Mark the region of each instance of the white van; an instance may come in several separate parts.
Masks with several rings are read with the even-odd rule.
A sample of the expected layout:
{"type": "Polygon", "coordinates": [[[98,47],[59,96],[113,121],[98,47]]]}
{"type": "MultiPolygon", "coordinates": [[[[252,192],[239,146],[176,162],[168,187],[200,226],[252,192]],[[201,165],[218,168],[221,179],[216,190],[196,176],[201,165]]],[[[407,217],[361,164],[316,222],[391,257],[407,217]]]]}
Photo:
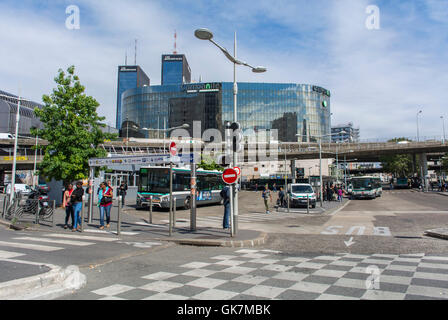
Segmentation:
{"type": "Polygon", "coordinates": [[[10,133],[0,133],[0,139],[14,139],[14,136],[10,133]]]}
{"type": "MultiPolygon", "coordinates": [[[[17,184],[17,183],[13,186],[15,186],[15,191],[17,192],[21,192],[23,196],[24,195],[28,195],[31,191],[31,188],[26,184],[17,184]]],[[[11,191],[11,184],[8,184],[6,188],[6,194],[8,194],[9,195],[11,191]]]]}
{"type": "Polygon", "coordinates": [[[290,195],[290,206],[296,206],[303,205],[306,207],[308,200],[310,206],[315,209],[316,205],[316,194],[313,189],[311,185],[307,183],[298,183],[294,184],[288,184],[288,191],[290,195]]]}

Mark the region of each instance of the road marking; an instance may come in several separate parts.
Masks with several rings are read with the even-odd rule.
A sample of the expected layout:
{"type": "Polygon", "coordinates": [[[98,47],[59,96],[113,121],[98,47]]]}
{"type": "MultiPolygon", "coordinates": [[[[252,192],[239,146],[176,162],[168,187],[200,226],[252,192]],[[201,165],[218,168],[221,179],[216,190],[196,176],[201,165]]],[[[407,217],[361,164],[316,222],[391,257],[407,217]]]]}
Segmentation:
{"type": "Polygon", "coordinates": [[[25,255],[25,254],[14,252],[4,251],[0,250],[0,258],[3,259],[8,259],[17,257],[25,255]]]}
{"type": "Polygon", "coordinates": [[[27,249],[31,250],[42,251],[50,252],[53,251],[61,250],[64,248],[49,246],[31,244],[19,243],[12,242],[0,241],[0,246],[4,246],[11,247],[27,249]]]}
{"type": "Polygon", "coordinates": [[[51,237],[70,238],[78,239],[82,240],[83,239],[88,240],[92,240],[108,242],[116,241],[118,240],[117,238],[99,237],[91,236],[87,236],[75,234],[59,234],[55,233],[57,234],[46,234],[43,236],[51,237]]]}
{"type": "Polygon", "coordinates": [[[76,246],[87,246],[95,244],[92,242],[85,242],[69,240],[61,240],[45,238],[27,237],[18,237],[12,239],[17,240],[21,240],[46,242],[58,244],[64,244],[76,246]]]}
{"type": "MultiPolygon", "coordinates": [[[[355,235],[364,235],[366,230],[366,226],[346,226],[348,227],[340,226],[327,226],[321,233],[321,234],[328,235],[335,235],[339,234],[352,235],[358,228],[358,230],[355,235]],[[348,228],[348,230],[344,232],[344,228],[348,228]]],[[[377,236],[392,236],[392,235],[389,228],[387,227],[374,227],[370,230],[372,230],[372,235],[377,236]]]]}

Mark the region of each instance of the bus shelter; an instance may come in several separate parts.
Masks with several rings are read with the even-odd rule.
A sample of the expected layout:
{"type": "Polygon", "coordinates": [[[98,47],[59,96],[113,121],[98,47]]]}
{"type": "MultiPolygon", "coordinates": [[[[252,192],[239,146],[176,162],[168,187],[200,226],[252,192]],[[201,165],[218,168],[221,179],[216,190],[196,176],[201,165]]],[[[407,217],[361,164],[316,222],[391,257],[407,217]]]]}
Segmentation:
{"type": "MultiPolygon", "coordinates": [[[[170,169],[170,224],[169,228],[171,236],[173,222],[172,221],[173,210],[172,199],[172,173],[173,165],[180,166],[185,166],[190,165],[192,174],[191,179],[191,191],[194,195],[196,191],[196,179],[195,175],[196,169],[196,165],[194,159],[194,153],[187,153],[174,156],[170,154],[155,154],[136,156],[124,156],[100,158],[95,158],[89,159],[89,197],[88,204],[89,208],[88,213],[88,220],[91,224],[93,213],[93,206],[95,194],[95,188],[99,188],[93,184],[94,178],[95,168],[113,168],[116,170],[122,168],[127,168],[131,167],[133,171],[138,171],[140,167],[153,166],[165,166],[169,165],[170,169]]],[[[196,208],[195,201],[193,201],[191,207],[191,222],[192,230],[196,230],[196,208]]]]}

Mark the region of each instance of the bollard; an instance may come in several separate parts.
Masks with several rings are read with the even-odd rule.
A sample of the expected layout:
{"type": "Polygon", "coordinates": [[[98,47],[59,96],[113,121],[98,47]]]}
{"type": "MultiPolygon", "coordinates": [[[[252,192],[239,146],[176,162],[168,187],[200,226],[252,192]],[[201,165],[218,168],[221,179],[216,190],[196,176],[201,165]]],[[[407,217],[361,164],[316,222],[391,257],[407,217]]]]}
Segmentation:
{"type": "Polygon", "coordinates": [[[119,196],[118,199],[118,207],[117,224],[117,235],[119,236],[121,232],[121,219],[120,210],[121,196],[119,196]]]}
{"type": "Polygon", "coordinates": [[[39,224],[39,204],[40,200],[36,200],[36,205],[35,220],[35,224],[39,224]]]}
{"type": "Polygon", "coordinates": [[[85,195],[82,196],[81,213],[81,232],[85,231],[84,230],[84,207],[85,195]]]}
{"type": "Polygon", "coordinates": [[[307,214],[309,214],[309,195],[307,192],[307,214]]]}
{"type": "Polygon", "coordinates": [[[152,214],[153,210],[152,205],[152,195],[150,196],[149,211],[149,224],[150,224],[154,223],[152,221],[152,214]]]}
{"type": "Polygon", "coordinates": [[[176,206],[177,208],[176,201],[176,197],[174,197],[173,200],[173,226],[175,229],[176,225],[176,206]]]}
{"type": "Polygon", "coordinates": [[[289,214],[290,210],[290,195],[288,192],[287,198],[287,202],[288,206],[287,211],[289,214]]]}

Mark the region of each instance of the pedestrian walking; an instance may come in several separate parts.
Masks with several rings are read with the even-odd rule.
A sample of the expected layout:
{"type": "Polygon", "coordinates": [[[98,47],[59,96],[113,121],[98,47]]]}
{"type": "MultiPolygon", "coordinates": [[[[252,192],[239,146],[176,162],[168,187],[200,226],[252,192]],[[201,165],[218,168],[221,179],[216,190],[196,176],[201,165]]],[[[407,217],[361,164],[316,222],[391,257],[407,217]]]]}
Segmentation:
{"type": "Polygon", "coordinates": [[[71,216],[72,226],[73,228],[74,223],[74,214],[73,207],[71,201],[71,195],[74,190],[73,191],[73,186],[70,182],[66,188],[63,195],[63,208],[65,208],[66,214],[65,220],[64,229],[68,229],[68,222],[71,216]]]}
{"type": "Polygon", "coordinates": [[[119,190],[119,194],[122,198],[122,208],[125,204],[125,195],[126,197],[128,187],[126,183],[124,182],[123,181],[120,185],[119,190]]]}
{"type": "Polygon", "coordinates": [[[266,212],[266,214],[268,214],[270,213],[269,208],[268,198],[269,198],[271,203],[272,203],[272,196],[270,191],[268,185],[266,185],[265,188],[262,193],[262,197],[264,201],[266,212]]]}
{"type": "Polygon", "coordinates": [[[71,197],[71,202],[73,207],[74,215],[73,225],[72,232],[79,231],[81,232],[81,226],[82,222],[81,218],[80,213],[82,209],[82,204],[84,192],[81,181],[76,182],[76,189],[72,192],[71,197]]]}
{"type": "Polygon", "coordinates": [[[104,216],[106,216],[106,228],[110,228],[110,213],[112,205],[113,192],[111,188],[107,186],[107,182],[102,182],[100,185],[100,191],[98,195],[98,202],[97,206],[99,207],[100,213],[100,225],[99,229],[102,230],[104,229],[104,216]]]}
{"type": "Polygon", "coordinates": [[[221,190],[220,195],[222,197],[223,201],[224,208],[223,225],[223,229],[229,229],[230,223],[229,225],[230,211],[230,189],[228,185],[221,190]]]}
{"type": "Polygon", "coordinates": [[[343,191],[341,187],[339,187],[338,190],[338,201],[341,202],[343,197],[343,191]]]}
{"type": "Polygon", "coordinates": [[[280,187],[279,189],[278,198],[279,206],[282,207],[284,206],[284,202],[285,194],[283,190],[283,187],[280,187]]]}

